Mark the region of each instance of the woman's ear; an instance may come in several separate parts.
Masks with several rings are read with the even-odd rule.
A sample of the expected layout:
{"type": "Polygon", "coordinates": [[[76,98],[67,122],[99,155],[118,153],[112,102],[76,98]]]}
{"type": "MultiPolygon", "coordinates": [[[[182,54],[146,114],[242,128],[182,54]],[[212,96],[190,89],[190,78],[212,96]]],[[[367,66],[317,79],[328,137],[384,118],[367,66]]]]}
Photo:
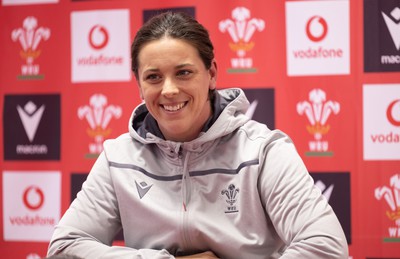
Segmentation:
{"type": "Polygon", "coordinates": [[[209,89],[214,90],[216,88],[217,72],[217,64],[215,59],[213,59],[211,63],[211,65],[209,69],[210,77],[210,82],[209,89]]]}

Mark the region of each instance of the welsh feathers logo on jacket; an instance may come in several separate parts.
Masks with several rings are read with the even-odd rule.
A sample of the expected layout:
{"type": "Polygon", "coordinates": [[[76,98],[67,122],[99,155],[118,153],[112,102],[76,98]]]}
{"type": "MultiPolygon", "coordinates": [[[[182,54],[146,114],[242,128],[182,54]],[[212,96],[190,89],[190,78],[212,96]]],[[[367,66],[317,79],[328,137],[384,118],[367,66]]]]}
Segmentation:
{"type": "Polygon", "coordinates": [[[227,189],[225,189],[221,191],[221,195],[225,195],[226,197],[226,203],[228,204],[226,208],[225,213],[234,213],[238,212],[238,208],[236,206],[239,190],[240,189],[236,188],[234,184],[230,184],[227,189]]]}

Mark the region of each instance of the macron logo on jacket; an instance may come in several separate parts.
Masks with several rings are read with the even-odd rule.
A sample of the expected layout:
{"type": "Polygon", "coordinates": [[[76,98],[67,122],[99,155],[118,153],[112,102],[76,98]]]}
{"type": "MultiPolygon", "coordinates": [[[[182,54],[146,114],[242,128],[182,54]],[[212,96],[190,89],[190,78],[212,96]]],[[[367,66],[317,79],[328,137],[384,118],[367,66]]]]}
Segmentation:
{"type": "Polygon", "coordinates": [[[136,180],[135,182],[137,189],[140,199],[142,199],[148,191],[149,191],[152,186],[153,185],[148,185],[147,183],[143,181],[142,181],[139,185],[136,180]]]}

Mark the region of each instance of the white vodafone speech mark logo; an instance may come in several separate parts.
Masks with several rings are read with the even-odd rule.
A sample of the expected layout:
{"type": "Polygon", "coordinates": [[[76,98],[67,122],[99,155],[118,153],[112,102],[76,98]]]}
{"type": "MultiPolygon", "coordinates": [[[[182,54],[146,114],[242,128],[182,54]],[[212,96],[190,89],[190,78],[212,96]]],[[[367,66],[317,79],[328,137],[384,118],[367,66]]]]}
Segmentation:
{"type": "Polygon", "coordinates": [[[306,25],[306,32],[307,36],[310,40],[314,42],[318,42],[322,40],[326,37],[328,30],[328,26],[326,21],[323,17],[319,16],[312,16],[308,21],[306,25]]]}
{"type": "Polygon", "coordinates": [[[40,208],[43,205],[44,201],[44,196],[43,192],[39,187],[35,186],[30,186],[24,191],[23,196],[23,201],[25,206],[31,210],[36,210],[40,208]]]}
{"type": "Polygon", "coordinates": [[[109,38],[109,36],[107,31],[104,26],[98,25],[94,25],[96,26],[92,27],[89,33],[89,42],[90,46],[94,49],[99,50],[103,48],[107,45],[109,38]]]}

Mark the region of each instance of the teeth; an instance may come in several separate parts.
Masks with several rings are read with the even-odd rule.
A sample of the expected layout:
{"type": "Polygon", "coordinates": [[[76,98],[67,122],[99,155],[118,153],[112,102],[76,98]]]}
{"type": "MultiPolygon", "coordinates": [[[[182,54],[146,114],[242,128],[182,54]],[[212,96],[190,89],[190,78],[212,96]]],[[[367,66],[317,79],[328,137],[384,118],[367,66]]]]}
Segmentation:
{"type": "Polygon", "coordinates": [[[170,111],[176,111],[182,108],[183,108],[184,104],[185,103],[180,103],[182,104],[172,105],[165,105],[163,106],[165,110],[170,111]]]}

